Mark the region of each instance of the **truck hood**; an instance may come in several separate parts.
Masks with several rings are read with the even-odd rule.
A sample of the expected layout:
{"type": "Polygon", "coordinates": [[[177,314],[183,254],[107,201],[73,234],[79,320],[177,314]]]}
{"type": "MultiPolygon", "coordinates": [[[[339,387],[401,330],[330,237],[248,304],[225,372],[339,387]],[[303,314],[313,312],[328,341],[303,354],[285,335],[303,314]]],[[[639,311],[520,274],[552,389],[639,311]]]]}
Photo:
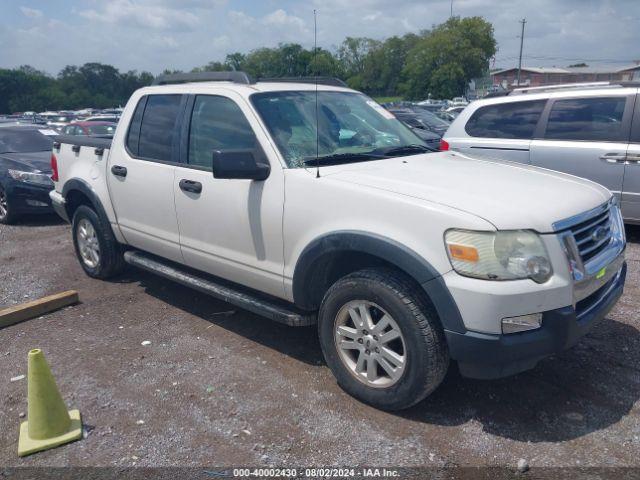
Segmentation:
{"type": "Polygon", "coordinates": [[[444,205],[476,215],[488,221],[500,230],[517,229],[533,229],[541,233],[551,232],[553,223],[597,207],[609,199],[612,195],[607,189],[593,182],[570,175],[512,162],[496,162],[472,158],[458,153],[440,152],[391,159],[326,167],[322,167],[322,176],[338,181],[342,181],[392,192],[444,205]]]}
{"type": "Polygon", "coordinates": [[[4,153],[0,154],[0,158],[7,168],[32,172],[37,171],[48,174],[52,173],[50,160],[51,156],[51,151],[41,151],[39,152],[17,153],[4,153]]]}

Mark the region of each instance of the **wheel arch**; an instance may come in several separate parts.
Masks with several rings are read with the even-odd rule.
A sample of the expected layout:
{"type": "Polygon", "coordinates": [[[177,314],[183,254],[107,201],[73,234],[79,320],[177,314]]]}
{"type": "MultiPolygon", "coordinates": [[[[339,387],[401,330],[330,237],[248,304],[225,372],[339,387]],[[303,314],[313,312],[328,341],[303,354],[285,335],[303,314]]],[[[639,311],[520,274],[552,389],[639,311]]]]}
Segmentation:
{"type": "Polygon", "coordinates": [[[295,304],[304,309],[311,310],[317,309],[325,293],[334,282],[343,276],[359,269],[378,266],[392,267],[403,272],[423,289],[428,299],[434,306],[445,329],[458,332],[466,331],[459,311],[439,272],[425,259],[412,250],[394,240],[372,233],[345,230],[333,232],[317,238],[307,245],[297,260],[293,276],[293,295],[295,304]]]}
{"type": "Polygon", "coordinates": [[[108,226],[110,223],[107,214],[100,200],[89,184],[82,179],[74,178],[66,182],[62,190],[62,195],[65,200],[65,207],[69,220],[72,221],[74,213],[80,205],[86,205],[92,207],[95,211],[108,226]]]}

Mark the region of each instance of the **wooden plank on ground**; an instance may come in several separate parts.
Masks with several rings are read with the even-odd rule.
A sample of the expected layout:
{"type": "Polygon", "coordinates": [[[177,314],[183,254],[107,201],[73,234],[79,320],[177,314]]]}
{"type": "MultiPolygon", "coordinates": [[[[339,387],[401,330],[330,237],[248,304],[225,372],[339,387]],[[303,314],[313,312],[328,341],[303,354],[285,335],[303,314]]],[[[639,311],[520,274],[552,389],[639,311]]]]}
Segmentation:
{"type": "Polygon", "coordinates": [[[16,305],[0,310],[0,328],[6,327],[10,325],[34,318],[73,304],[78,303],[79,299],[77,291],[70,290],[45,297],[32,301],[16,305]]]}

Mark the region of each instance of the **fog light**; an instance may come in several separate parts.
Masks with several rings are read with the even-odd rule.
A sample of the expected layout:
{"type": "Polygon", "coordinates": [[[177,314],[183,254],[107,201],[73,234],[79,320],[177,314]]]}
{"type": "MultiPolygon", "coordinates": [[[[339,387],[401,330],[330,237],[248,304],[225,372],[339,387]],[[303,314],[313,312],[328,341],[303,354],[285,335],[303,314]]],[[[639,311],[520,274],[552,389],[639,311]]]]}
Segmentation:
{"type": "Polygon", "coordinates": [[[26,202],[29,206],[40,207],[44,207],[48,206],[48,204],[44,202],[36,200],[28,199],[27,198],[26,202]]]}
{"type": "Polygon", "coordinates": [[[531,314],[513,317],[510,317],[502,319],[502,332],[505,334],[521,332],[540,328],[542,321],[542,313],[534,313],[536,314],[531,314]]]}

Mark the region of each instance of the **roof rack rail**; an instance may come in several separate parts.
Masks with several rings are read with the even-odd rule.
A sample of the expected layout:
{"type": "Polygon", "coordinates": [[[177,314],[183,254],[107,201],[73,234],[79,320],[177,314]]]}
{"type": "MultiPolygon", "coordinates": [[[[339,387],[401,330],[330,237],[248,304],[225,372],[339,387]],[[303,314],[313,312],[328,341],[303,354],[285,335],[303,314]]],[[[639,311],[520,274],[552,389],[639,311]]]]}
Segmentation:
{"type": "Polygon", "coordinates": [[[272,82],[295,83],[305,83],[334,86],[343,87],[348,87],[346,83],[340,79],[332,77],[325,77],[321,76],[319,77],[291,77],[269,78],[259,78],[257,82],[272,82]]]}
{"type": "Polygon", "coordinates": [[[511,91],[511,94],[517,95],[521,94],[551,92],[549,91],[561,90],[584,89],[609,87],[613,88],[618,87],[640,87],[640,81],[603,81],[601,82],[591,82],[579,83],[563,84],[534,87],[528,87],[518,88],[511,91]]]}
{"type": "Polygon", "coordinates": [[[176,84],[196,82],[226,81],[243,84],[249,84],[253,83],[249,75],[244,72],[238,71],[219,71],[215,72],[182,73],[161,75],[155,78],[151,85],[159,85],[176,84]]]}

